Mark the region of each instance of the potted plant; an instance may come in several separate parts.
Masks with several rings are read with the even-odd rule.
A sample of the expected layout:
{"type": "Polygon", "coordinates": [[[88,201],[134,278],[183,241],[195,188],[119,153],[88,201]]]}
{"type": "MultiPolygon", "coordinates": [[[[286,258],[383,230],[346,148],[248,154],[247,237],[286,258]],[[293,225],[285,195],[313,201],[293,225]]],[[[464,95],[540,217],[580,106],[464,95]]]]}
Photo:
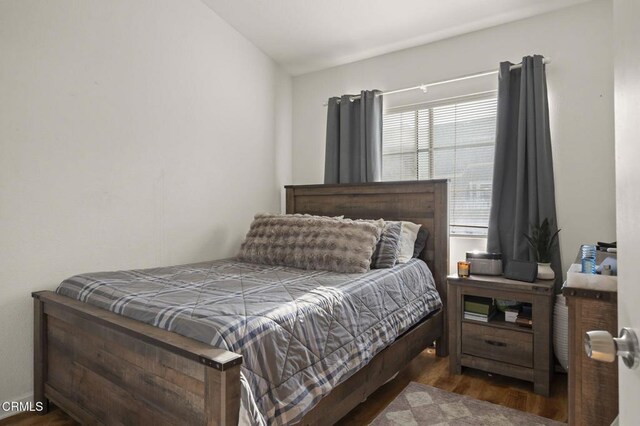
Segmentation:
{"type": "Polygon", "coordinates": [[[535,258],[538,263],[538,279],[551,280],[555,278],[555,274],[551,267],[551,260],[553,253],[557,246],[559,229],[552,234],[549,220],[546,217],[540,225],[531,225],[531,235],[523,233],[524,236],[533,250],[535,258]]]}

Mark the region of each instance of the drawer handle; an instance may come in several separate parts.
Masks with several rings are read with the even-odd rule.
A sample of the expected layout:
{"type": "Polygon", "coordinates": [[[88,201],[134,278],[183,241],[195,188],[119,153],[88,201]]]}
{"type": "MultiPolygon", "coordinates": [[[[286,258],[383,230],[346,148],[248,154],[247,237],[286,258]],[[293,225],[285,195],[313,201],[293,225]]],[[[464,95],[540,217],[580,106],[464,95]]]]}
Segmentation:
{"type": "Polygon", "coordinates": [[[495,341],[491,340],[485,340],[486,343],[493,346],[502,347],[506,347],[507,345],[506,343],[502,342],[495,341]]]}

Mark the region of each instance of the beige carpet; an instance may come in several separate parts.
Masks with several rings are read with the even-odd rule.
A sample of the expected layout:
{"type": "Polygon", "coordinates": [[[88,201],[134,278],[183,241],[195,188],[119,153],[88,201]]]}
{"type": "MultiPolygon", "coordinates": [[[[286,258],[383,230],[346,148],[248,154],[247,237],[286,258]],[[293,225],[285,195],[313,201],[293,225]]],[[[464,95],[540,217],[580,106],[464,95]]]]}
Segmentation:
{"type": "Polygon", "coordinates": [[[428,425],[437,426],[472,425],[477,426],[484,425],[499,426],[522,425],[536,425],[553,426],[565,424],[556,421],[533,415],[509,408],[438,389],[430,386],[412,382],[385,409],[371,424],[377,426],[409,426],[428,425]]]}

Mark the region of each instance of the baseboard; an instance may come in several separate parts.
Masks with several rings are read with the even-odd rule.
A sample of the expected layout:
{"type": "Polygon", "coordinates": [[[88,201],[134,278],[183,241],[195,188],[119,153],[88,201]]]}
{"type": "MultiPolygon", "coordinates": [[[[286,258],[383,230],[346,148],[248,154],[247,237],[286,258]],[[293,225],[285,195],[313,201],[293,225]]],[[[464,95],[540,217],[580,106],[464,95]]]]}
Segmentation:
{"type": "MultiPolygon", "coordinates": [[[[30,392],[19,397],[10,399],[9,401],[13,402],[26,403],[33,402],[33,394],[34,393],[30,392]]],[[[0,420],[13,416],[22,412],[22,410],[18,411],[5,411],[0,404],[0,420]]]]}

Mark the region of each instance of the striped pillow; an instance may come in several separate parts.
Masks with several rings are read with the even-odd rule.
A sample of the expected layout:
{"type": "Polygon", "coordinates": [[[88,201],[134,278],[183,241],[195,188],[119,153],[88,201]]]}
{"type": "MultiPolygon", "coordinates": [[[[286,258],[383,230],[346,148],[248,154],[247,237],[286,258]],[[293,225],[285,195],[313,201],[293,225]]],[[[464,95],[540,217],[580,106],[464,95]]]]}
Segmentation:
{"type": "Polygon", "coordinates": [[[375,250],[372,256],[371,267],[377,269],[390,268],[396,265],[400,242],[402,225],[401,222],[391,221],[387,221],[381,236],[378,242],[375,250]]]}

